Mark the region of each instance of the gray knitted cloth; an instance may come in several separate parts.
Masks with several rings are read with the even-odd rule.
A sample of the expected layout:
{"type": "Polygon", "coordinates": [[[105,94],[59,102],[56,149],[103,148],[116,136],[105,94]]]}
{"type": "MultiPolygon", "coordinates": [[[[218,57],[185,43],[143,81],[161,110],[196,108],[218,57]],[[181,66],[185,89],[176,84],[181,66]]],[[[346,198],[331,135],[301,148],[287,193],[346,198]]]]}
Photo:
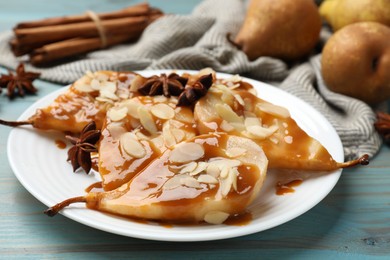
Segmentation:
{"type": "MultiPolygon", "coordinates": [[[[304,100],[323,114],[335,128],[342,141],[346,159],[350,159],[366,153],[373,156],[378,150],[382,142],[373,127],[375,115],[371,108],[362,102],[329,91],[324,84],[320,72],[320,54],[313,56],[306,62],[289,69],[283,61],[266,57],[262,57],[250,62],[243,53],[227,42],[226,33],[237,34],[245,15],[245,6],[241,0],[205,0],[194,9],[192,15],[168,15],[158,20],[147,28],[137,43],[123,45],[104,50],[96,51],[79,60],[48,68],[40,69],[27,65],[25,69],[42,72],[41,78],[46,80],[65,84],[74,81],[80,77],[88,70],[132,70],[155,69],[192,69],[197,70],[206,67],[210,67],[217,71],[242,75],[266,82],[272,82],[284,90],[304,100]]],[[[17,60],[9,50],[8,42],[12,35],[11,31],[0,34],[0,64],[9,68],[15,68],[19,62],[25,60],[26,56],[17,60]]]]}

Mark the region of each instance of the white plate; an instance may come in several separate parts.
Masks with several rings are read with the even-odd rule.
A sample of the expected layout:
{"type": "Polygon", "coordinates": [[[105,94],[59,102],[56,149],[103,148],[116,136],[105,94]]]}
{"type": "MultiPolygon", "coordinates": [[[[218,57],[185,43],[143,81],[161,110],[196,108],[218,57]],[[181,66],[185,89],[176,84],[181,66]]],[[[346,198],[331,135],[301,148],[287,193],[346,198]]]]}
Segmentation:
{"type": "MultiPolygon", "coordinates": [[[[142,223],[88,209],[82,204],[75,204],[65,209],[60,213],[69,218],[89,226],[112,233],[138,238],[168,241],[200,241],[230,238],[259,232],[282,224],[304,213],[320,202],[333,189],[341,174],[341,169],[330,173],[315,174],[296,172],[287,174],[270,170],[260,195],[249,208],[253,216],[253,220],[249,224],[242,226],[218,225],[182,226],[165,227],[154,222],[142,223]],[[295,188],[296,192],[286,194],[281,196],[276,194],[275,184],[279,181],[287,180],[295,177],[301,177],[305,179],[301,185],[295,188]]],[[[16,176],[22,184],[30,193],[47,206],[51,206],[65,199],[85,194],[84,189],[89,185],[99,180],[98,174],[72,173],[71,165],[66,162],[67,154],[67,149],[60,149],[55,145],[55,140],[60,139],[64,140],[63,134],[59,133],[39,131],[30,127],[19,127],[11,131],[8,142],[8,153],[10,164],[16,176]],[[26,158],[19,161],[18,158],[26,158]]],[[[344,156],[341,142],[335,130],[323,116],[310,106],[299,99],[274,87],[254,80],[245,79],[255,87],[258,92],[259,97],[289,109],[292,116],[305,131],[323,144],[337,161],[343,161],[344,156]]],[[[31,106],[20,116],[19,120],[23,120],[34,114],[37,108],[44,107],[49,104],[60,94],[64,92],[67,88],[62,88],[44,97],[31,106]]],[[[168,71],[144,71],[140,73],[148,76],[168,71]]],[[[230,75],[220,73],[219,77],[227,77],[230,75]]]]}

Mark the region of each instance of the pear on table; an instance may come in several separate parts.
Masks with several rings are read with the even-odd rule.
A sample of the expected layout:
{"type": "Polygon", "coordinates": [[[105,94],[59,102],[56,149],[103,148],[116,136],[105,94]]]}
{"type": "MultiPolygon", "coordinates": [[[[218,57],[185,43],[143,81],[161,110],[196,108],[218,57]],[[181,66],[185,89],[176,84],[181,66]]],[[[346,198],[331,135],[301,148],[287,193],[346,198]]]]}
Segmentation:
{"type": "Polygon", "coordinates": [[[266,175],[268,161],[261,147],[251,140],[247,138],[229,135],[225,133],[214,133],[195,137],[165,150],[163,154],[142,170],[127,183],[114,190],[106,192],[91,192],[84,196],[69,199],[50,208],[45,213],[51,216],[55,215],[58,211],[72,203],[85,202],[88,208],[134,218],[179,222],[198,222],[205,221],[212,224],[221,224],[231,215],[243,213],[245,209],[258,195],[266,175]]]}
{"type": "Polygon", "coordinates": [[[196,105],[194,111],[194,116],[200,133],[203,134],[222,131],[232,135],[236,135],[251,138],[262,147],[269,161],[269,168],[301,170],[329,171],[358,164],[368,164],[368,156],[366,155],[359,159],[344,163],[339,163],[335,161],[326,149],[316,140],[303,131],[291,117],[288,110],[282,107],[274,105],[259,98],[248,91],[238,89],[234,90],[223,85],[216,85],[210,90],[208,95],[200,100],[196,105]]]}

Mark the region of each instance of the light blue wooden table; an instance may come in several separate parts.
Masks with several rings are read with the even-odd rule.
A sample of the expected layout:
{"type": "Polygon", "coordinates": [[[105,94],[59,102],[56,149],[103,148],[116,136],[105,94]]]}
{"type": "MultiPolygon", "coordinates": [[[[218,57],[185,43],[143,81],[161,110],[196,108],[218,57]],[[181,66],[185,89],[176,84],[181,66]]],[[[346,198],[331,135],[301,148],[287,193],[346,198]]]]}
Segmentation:
{"type": "MultiPolygon", "coordinates": [[[[377,258],[390,259],[390,149],[385,146],[371,162],[369,166],[344,171],[340,180],[332,192],[319,204],[303,215],[287,223],[272,229],[251,235],[228,240],[192,243],[171,243],[142,240],[115,235],[94,229],[75,222],[60,215],[50,220],[42,212],[46,207],[26,191],[13,174],[7,159],[6,144],[10,129],[0,126],[0,259],[8,259],[37,258],[35,259],[137,258],[147,259],[156,258],[248,259],[277,259],[281,258],[304,259],[366,259],[377,258]]],[[[119,0],[95,0],[81,1],[59,0],[55,1],[41,0],[0,0],[0,31],[8,30],[19,21],[32,20],[47,17],[83,12],[88,9],[98,11],[118,9],[139,1],[119,0]]],[[[35,85],[39,88],[38,95],[10,101],[3,95],[0,96],[0,118],[15,119],[32,103],[58,88],[58,85],[38,80],[35,85]]],[[[161,8],[166,12],[189,13],[199,0],[171,1],[148,1],[153,5],[161,8]]]]}

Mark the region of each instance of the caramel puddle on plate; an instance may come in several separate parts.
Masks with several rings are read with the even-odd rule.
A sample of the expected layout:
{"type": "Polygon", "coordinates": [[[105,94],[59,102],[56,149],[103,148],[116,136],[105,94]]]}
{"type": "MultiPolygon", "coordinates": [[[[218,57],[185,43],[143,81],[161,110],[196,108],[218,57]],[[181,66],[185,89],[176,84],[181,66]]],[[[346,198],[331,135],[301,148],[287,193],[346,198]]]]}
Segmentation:
{"type": "Polygon", "coordinates": [[[65,149],[67,145],[66,144],[63,140],[58,139],[56,140],[55,141],[56,146],[60,149],[65,149]]]}
{"type": "Polygon", "coordinates": [[[287,193],[291,193],[295,192],[295,188],[294,190],[293,187],[296,187],[302,184],[303,180],[304,179],[297,179],[284,183],[278,182],[276,185],[276,194],[279,195],[283,195],[287,193]]]}
{"type": "Polygon", "coordinates": [[[241,214],[237,214],[229,217],[223,224],[231,226],[244,226],[250,224],[250,223],[253,219],[253,216],[251,212],[245,211],[247,212],[245,212],[241,214]]]}

